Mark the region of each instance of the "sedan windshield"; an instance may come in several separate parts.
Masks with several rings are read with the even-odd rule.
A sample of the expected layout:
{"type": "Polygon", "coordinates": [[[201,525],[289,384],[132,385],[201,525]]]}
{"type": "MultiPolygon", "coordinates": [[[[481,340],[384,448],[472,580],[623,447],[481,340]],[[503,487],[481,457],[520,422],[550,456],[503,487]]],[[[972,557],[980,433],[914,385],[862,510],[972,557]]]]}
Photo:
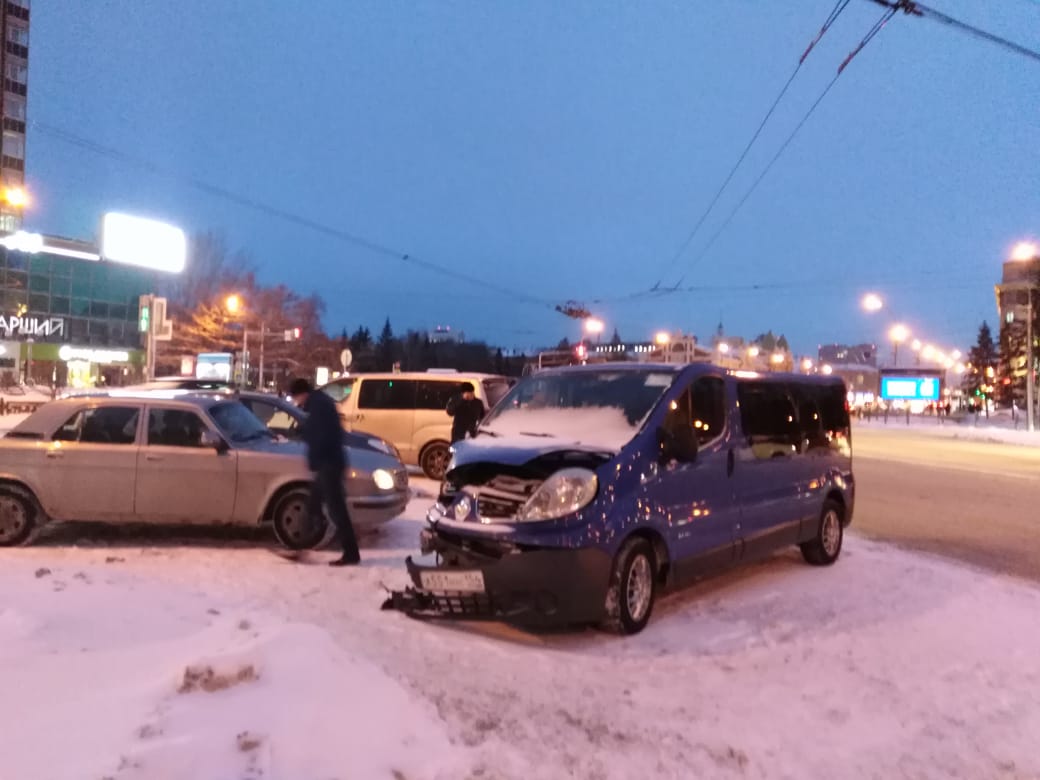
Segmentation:
{"type": "Polygon", "coordinates": [[[236,401],[230,401],[225,403],[215,404],[209,411],[210,415],[224,436],[233,443],[243,443],[273,436],[264,423],[242,404],[236,401]]]}
{"type": "Polygon", "coordinates": [[[673,382],[674,374],[660,371],[614,370],[605,369],[601,371],[577,371],[529,377],[512,389],[486,420],[480,431],[488,436],[521,436],[564,439],[568,441],[615,451],[631,440],[664,392],[673,382]]]}

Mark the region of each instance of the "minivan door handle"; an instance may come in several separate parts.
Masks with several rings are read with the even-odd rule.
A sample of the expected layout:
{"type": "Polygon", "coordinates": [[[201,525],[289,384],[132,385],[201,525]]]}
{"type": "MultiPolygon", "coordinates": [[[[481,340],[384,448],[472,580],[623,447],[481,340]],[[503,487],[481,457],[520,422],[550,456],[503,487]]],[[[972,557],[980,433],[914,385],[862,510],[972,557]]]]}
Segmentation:
{"type": "Polygon", "coordinates": [[[729,449],[727,456],[727,476],[732,478],[735,468],[735,455],[733,449],[729,449]]]}
{"type": "Polygon", "coordinates": [[[49,459],[59,459],[64,457],[64,453],[58,451],[52,450],[46,452],[46,457],[49,459]]]}

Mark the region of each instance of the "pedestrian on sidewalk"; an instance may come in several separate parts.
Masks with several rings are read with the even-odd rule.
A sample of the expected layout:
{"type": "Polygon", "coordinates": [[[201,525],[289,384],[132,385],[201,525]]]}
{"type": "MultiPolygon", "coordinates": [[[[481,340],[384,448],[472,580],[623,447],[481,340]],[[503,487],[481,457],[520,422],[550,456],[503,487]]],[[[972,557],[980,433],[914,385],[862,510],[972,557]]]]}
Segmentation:
{"type": "Polygon", "coordinates": [[[467,382],[461,385],[459,394],[450,399],[447,406],[447,414],[453,418],[451,437],[452,444],[469,437],[475,437],[480,424],[487,412],[485,405],[480,399],[476,398],[474,384],[467,382]]]}
{"type": "Polygon", "coordinates": [[[308,466],[313,475],[310,497],[309,517],[312,522],[323,522],[323,505],[336,528],[338,540],[342,549],[341,557],[331,562],[331,566],[349,566],[360,564],[360,556],[354,532],[347,508],[344,482],[346,466],[344,435],[337,407],[330,396],[315,389],[308,380],[299,377],[290,384],[290,397],[307,415],[301,429],[302,437],[306,445],[308,466]]]}

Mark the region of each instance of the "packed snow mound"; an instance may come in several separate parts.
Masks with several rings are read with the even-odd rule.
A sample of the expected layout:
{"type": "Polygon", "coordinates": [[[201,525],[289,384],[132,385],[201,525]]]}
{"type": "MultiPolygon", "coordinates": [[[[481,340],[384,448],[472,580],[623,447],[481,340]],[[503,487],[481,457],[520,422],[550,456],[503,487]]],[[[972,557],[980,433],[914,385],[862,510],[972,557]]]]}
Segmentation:
{"type": "Polygon", "coordinates": [[[453,762],[467,757],[453,744],[433,706],[416,697],[374,664],[342,649],[323,628],[211,604],[205,596],[120,578],[102,580],[95,572],[55,571],[45,577],[35,577],[31,567],[16,566],[5,578],[8,599],[17,606],[0,609],[0,658],[19,671],[0,682],[0,777],[57,780],[106,777],[115,780],[179,780],[183,778],[450,778],[466,776],[466,770],[453,762]]]}

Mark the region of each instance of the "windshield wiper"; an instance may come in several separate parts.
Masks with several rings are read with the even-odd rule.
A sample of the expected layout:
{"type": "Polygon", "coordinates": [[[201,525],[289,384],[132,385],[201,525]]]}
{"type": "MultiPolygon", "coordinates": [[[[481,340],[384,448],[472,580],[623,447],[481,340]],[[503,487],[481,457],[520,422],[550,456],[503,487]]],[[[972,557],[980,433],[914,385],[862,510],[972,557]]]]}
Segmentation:
{"type": "Polygon", "coordinates": [[[520,432],[520,435],[533,437],[546,438],[556,438],[553,434],[546,433],[526,432],[520,432]]]}

